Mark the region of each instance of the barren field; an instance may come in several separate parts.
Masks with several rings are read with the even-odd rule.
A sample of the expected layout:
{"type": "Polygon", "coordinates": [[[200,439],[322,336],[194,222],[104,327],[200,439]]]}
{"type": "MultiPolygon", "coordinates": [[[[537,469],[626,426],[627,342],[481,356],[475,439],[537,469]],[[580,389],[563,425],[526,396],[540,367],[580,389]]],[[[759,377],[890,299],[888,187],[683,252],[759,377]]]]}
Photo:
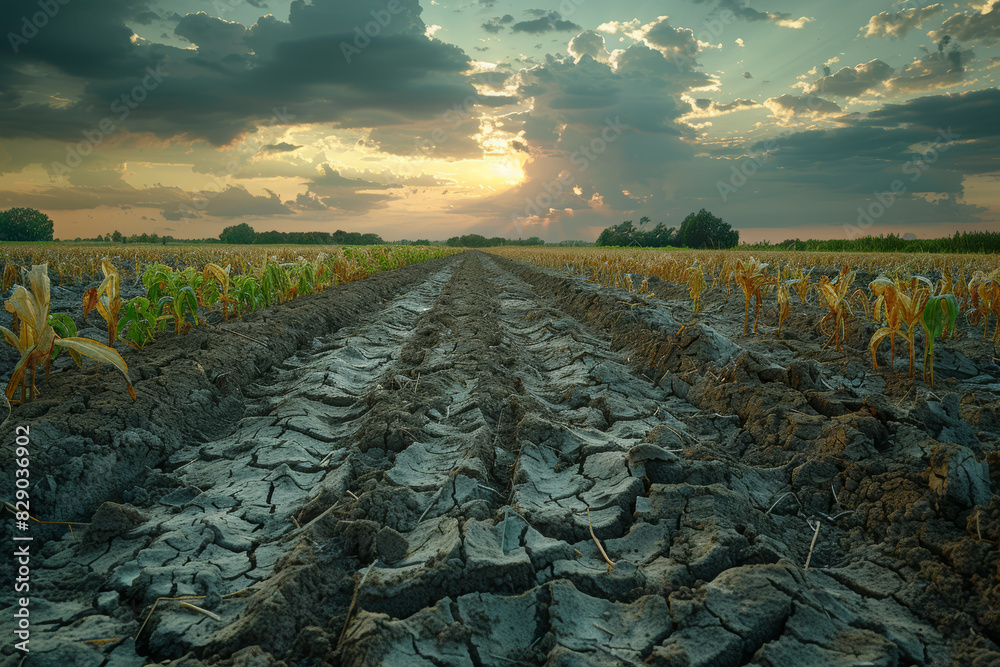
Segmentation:
{"type": "MultiPolygon", "coordinates": [[[[166,335],[140,352],[123,350],[139,399],[132,403],[118,374],[105,367],[54,373],[36,401],[16,408],[0,429],[0,497],[13,499],[15,427],[31,428],[31,513],[36,519],[88,525],[31,524],[30,652],[23,665],[104,667],[489,665],[618,666],[1000,665],[1000,373],[993,344],[963,321],[958,339],[939,344],[934,389],[908,376],[908,346],[897,340],[895,366],[872,372],[867,322],[852,324],[841,352],[823,348],[818,306],[796,309],[779,338],[774,330],[743,336],[743,296],[710,289],[694,314],[685,287],[650,279],[651,298],[598,286],[569,274],[475,251],[388,271],[181,337],[166,335]]],[[[12,620],[13,559],[2,558],[3,628],[12,620]]],[[[17,667],[23,659],[5,638],[0,667],[17,667]]],[[[79,292],[53,289],[59,299],[79,304],[79,292]]],[[[10,551],[13,521],[4,521],[4,552],[10,551]]],[[[765,306],[762,323],[776,320],[765,306]]]]}

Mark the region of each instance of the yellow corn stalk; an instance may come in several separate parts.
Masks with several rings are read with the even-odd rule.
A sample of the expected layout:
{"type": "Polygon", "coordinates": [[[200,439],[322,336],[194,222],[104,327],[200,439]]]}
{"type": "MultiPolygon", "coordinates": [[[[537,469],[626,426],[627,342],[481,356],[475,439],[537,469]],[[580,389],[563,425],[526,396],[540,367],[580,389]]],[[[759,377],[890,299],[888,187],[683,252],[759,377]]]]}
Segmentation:
{"type": "Polygon", "coordinates": [[[47,265],[33,265],[29,275],[30,291],[21,285],[16,286],[12,297],[5,302],[6,310],[16,315],[19,325],[18,335],[1,326],[0,331],[8,342],[16,348],[21,355],[21,359],[15,367],[6,390],[7,399],[12,399],[20,386],[21,391],[19,401],[23,403],[34,398],[39,393],[35,385],[37,366],[43,363],[48,377],[54,347],[60,347],[66,349],[78,365],[82,365],[80,354],[111,364],[123,373],[130,396],[135,400],[136,394],[127,374],[128,370],[125,361],[116,350],[97,341],[81,337],[60,337],[49,322],[50,288],[47,265]]]}

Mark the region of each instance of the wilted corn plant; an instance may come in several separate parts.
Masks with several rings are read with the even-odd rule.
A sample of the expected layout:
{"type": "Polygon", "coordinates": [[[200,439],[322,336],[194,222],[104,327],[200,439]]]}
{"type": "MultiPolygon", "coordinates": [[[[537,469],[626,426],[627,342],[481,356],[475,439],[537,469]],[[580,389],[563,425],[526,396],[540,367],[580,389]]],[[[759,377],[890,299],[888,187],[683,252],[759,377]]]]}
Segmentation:
{"type": "Polygon", "coordinates": [[[773,285],[776,281],[775,277],[767,275],[768,265],[751,257],[744,263],[741,258],[736,260],[736,266],[731,275],[743,292],[745,297],[745,315],[743,332],[745,336],[748,332],[748,322],[751,299],[756,299],[756,313],[754,325],[754,331],[756,332],[759,318],[762,299],[762,291],[765,287],[773,285]]]}
{"type": "Polygon", "coordinates": [[[818,322],[818,327],[825,336],[826,332],[823,328],[824,323],[832,319],[834,326],[833,330],[823,348],[834,342],[837,351],[843,351],[842,344],[846,331],[846,321],[848,316],[853,314],[848,301],[848,295],[856,274],[845,265],[835,282],[830,282],[827,276],[822,277],[817,289],[829,312],[818,322]]]}
{"type": "Polygon", "coordinates": [[[779,281],[777,285],[778,317],[778,327],[777,336],[781,338],[783,323],[791,313],[790,302],[790,295],[787,281],[779,281]]]}
{"type": "Polygon", "coordinates": [[[682,275],[682,279],[688,286],[690,295],[692,299],[694,312],[698,314],[700,307],[700,296],[706,286],[706,280],[700,263],[696,260],[691,266],[684,270],[682,275]]]}
{"type": "Polygon", "coordinates": [[[118,270],[104,258],[101,263],[104,279],[98,288],[90,288],[83,294],[83,315],[85,319],[92,310],[96,309],[107,324],[108,330],[108,345],[112,346],[117,335],[119,318],[122,305],[120,297],[120,278],[118,270]]]}
{"type": "Polygon", "coordinates": [[[873,294],[878,296],[873,310],[877,322],[884,307],[886,326],[876,331],[869,344],[873,359],[873,369],[878,368],[875,355],[880,342],[889,335],[894,360],[894,335],[900,335],[909,343],[910,357],[909,375],[913,378],[915,358],[915,348],[914,327],[921,320],[926,302],[930,295],[930,289],[925,285],[921,287],[918,280],[914,282],[912,288],[908,288],[903,281],[890,279],[886,276],[880,276],[870,284],[873,294]],[[906,331],[902,331],[902,324],[906,324],[906,331]]]}
{"type": "Polygon", "coordinates": [[[16,285],[12,297],[5,302],[5,309],[14,315],[12,327],[18,332],[0,326],[0,330],[6,340],[17,349],[21,357],[14,369],[6,390],[6,397],[12,400],[20,387],[19,403],[30,401],[37,396],[36,378],[37,366],[44,363],[47,379],[52,360],[60,348],[66,350],[78,365],[82,366],[81,355],[93,358],[100,362],[107,362],[123,373],[130,396],[135,400],[136,394],[128,376],[127,364],[117,351],[99,342],[84,337],[59,335],[57,328],[64,333],[76,333],[69,316],[49,313],[51,295],[47,264],[33,266],[29,274],[30,291],[22,286],[16,285]]]}
{"type": "Polygon", "coordinates": [[[1000,342],[1000,269],[988,274],[982,271],[978,271],[974,273],[968,284],[969,296],[972,308],[967,312],[967,319],[975,327],[981,316],[983,323],[983,335],[985,339],[988,335],[989,317],[993,313],[997,323],[993,338],[994,342],[1000,342]]]}

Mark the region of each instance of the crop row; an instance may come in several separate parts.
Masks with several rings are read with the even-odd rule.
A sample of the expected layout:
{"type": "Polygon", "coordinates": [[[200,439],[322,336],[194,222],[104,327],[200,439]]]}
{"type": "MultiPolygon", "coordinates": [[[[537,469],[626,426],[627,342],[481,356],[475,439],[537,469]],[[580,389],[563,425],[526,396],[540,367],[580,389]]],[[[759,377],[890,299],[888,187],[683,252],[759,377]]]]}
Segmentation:
{"type": "MultiPolygon", "coordinates": [[[[138,351],[171,325],[178,336],[205,322],[206,313],[216,312],[227,320],[336,285],[350,282],[378,272],[455,253],[449,248],[402,246],[367,248],[337,248],[332,255],[320,250],[311,260],[299,255],[292,261],[282,261],[277,253],[237,252],[227,257],[239,265],[208,262],[202,265],[172,266],[150,257],[146,251],[138,251],[129,257],[131,274],[142,284],[145,294],[124,301],[121,297],[123,270],[107,257],[95,260],[84,253],[51,259],[73,269],[59,272],[60,277],[72,274],[72,280],[84,280],[97,272],[89,263],[97,260],[101,283],[83,292],[81,307],[84,320],[95,310],[108,326],[108,344],[78,336],[76,322],[68,313],[50,313],[51,292],[48,263],[43,251],[30,250],[31,269],[14,262],[9,256],[2,275],[3,294],[14,288],[4,307],[12,316],[11,328],[0,327],[5,340],[16,348],[20,356],[6,389],[6,398],[26,402],[38,395],[35,383],[38,366],[44,366],[47,378],[53,360],[65,351],[81,366],[81,354],[111,364],[123,373],[131,397],[136,397],[128,375],[127,364],[113,345],[120,340],[138,351]]],[[[174,256],[175,265],[194,259],[174,256]]]]}
{"type": "Polygon", "coordinates": [[[650,294],[649,277],[687,286],[695,313],[699,312],[702,293],[710,289],[724,289],[727,298],[738,288],[745,308],[743,334],[749,334],[751,305],[756,309],[752,330],[757,333],[762,306],[771,298],[777,304],[777,333],[780,338],[785,321],[792,312],[793,293],[801,307],[807,304],[812,293],[825,312],[817,327],[827,339],[824,347],[832,345],[841,352],[848,323],[858,310],[879,326],[866,345],[871,351],[873,370],[877,370],[876,352],[884,339],[890,339],[890,364],[895,355],[896,337],[909,342],[911,378],[913,374],[917,324],[924,332],[924,380],[934,385],[933,360],[935,339],[955,335],[959,317],[963,317],[973,326],[983,326],[983,337],[989,337],[990,316],[994,324],[992,342],[1000,344],[1000,258],[993,256],[904,255],[847,253],[766,253],[761,259],[742,252],[689,252],[665,253],[640,250],[534,249],[495,249],[496,254],[546,267],[563,268],[588,280],[642,294],[650,294]],[[875,277],[866,284],[856,284],[859,270],[875,277]]]}

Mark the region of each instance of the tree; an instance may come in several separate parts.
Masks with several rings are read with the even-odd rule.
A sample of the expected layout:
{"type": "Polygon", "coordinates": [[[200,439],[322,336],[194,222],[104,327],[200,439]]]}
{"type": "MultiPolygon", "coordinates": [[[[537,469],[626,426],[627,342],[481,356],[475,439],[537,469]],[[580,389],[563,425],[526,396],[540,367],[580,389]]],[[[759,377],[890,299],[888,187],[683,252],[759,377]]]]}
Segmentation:
{"type": "Polygon", "coordinates": [[[0,212],[0,241],[53,241],[53,222],[47,215],[33,208],[12,208],[0,212]]]}
{"type": "Polygon", "coordinates": [[[246,223],[241,223],[237,225],[227,227],[220,233],[219,238],[223,243],[236,244],[250,244],[254,243],[256,237],[256,233],[252,227],[246,223]]]}
{"type": "Polygon", "coordinates": [[[681,243],[687,247],[696,248],[728,248],[735,247],[739,242],[739,232],[726,223],[703,208],[697,214],[693,213],[689,214],[682,223],[678,235],[681,243]]]}
{"type": "Polygon", "coordinates": [[[112,235],[112,241],[116,243],[120,243],[123,242],[123,236],[121,232],[117,230],[115,230],[112,235]]]}

